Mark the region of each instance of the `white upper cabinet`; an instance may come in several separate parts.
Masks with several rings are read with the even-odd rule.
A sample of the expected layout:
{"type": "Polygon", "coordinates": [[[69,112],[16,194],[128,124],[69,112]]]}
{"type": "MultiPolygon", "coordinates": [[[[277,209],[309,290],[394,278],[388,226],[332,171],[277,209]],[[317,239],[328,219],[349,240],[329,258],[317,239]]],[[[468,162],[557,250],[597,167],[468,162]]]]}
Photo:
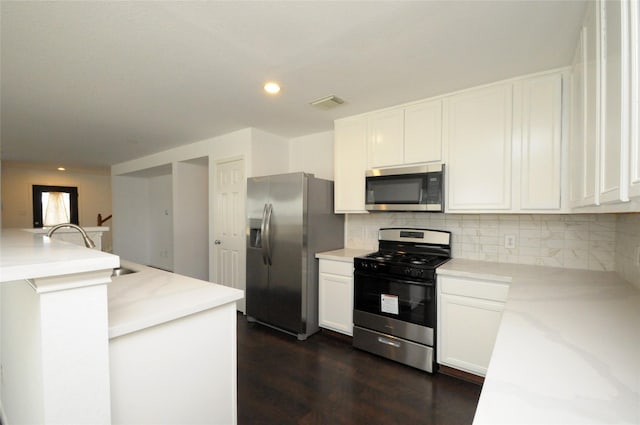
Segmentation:
{"type": "Polygon", "coordinates": [[[561,177],[562,153],[562,74],[556,73],[535,78],[524,80],[522,84],[522,121],[520,210],[556,210],[561,208],[561,193],[562,181],[561,177]]]}
{"type": "Polygon", "coordinates": [[[584,167],[582,186],[582,197],[580,204],[585,206],[598,204],[598,167],[599,135],[598,131],[600,127],[599,118],[599,108],[600,100],[599,85],[600,79],[598,63],[600,48],[599,25],[599,15],[596,4],[592,2],[588,7],[587,19],[584,27],[586,40],[585,45],[585,90],[584,94],[585,110],[585,139],[583,159],[584,167]]]}
{"type": "Polygon", "coordinates": [[[369,131],[368,156],[368,168],[376,168],[403,164],[404,158],[404,109],[394,109],[369,115],[369,131]]]}
{"type": "Polygon", "coordinates": [[[640,97],[640,33],[639,29],[640,23],[640,7],[638,1],[632,1],[629,4],[630,62],[630,142],[629,169],[629,195],[634,197],[640,195],[640,105],[639,101],[640,97]]]}
{"type": "Polygon", "coordinates": [[[584,157],[586,142],[585,124],[586,126],[585,111],[586,104],[585,100],[586,90],[586,62],[585,58],[586,46],[586,27],[582,27],[578,43],[571,68],[571,133],[569,153],[570,157],[569,198],[569,203],[571,207],[581,206],[584,197],[585,165],[584,157]]]}
{"type": "Polygon", "coordinates": [[[624,209],[623,203],[640,194],[640,158],[637,135],[638,115],[638,1],[620,0],[601,0],[589,3],[572,73],[573,80],[571,155],[571,207],[593,207],[589,211],[615,211],[615,204],[620,204],[620,210],[624,209]],[[609,204],[605,207],[594,207],[602,204],[609,204]]]}
{"type": "Polygon", "coordinates": [[[444,100],[444,144],[447,148],[448,211],[488,210],[495,211],[505,211],[511,209],[511,192],[512,174],[511,170],[512,138],[512,83],[505,83],[473,90],[449,97],[444,100]]]}
{"type": "Polygon", "coordinates": [[[600,145],[599,198],[600,203],[628,201],[628,180],[629,122],[629,18],[628,9],[630,3],[626,0],[600,1],[601,69],[601,110],[600,145]]]}
{"type": "Polygon", "coordinates": [[[367,163],[367,128],[368,122],[367,117],[362,117],[347,118],[334,121],[334,209],[336,213],[355,212],[365,212],[365,174],[367,163]]]}
{"type": "Polygon", "coordinates": [[[599,24],[599,13],[596,3],[591,2],[588,7],[571,68],[572,78],[570,159],[569,163],[570,173],[570,207],[594,206],[598,204],[598,192],[597,187],[599,170],[598,166],[599,138],[599,98],[600,94],[599,85],[600,78],[599,73],[598,60],[600,49],[599,24]]]}
{"type": "Polygon", "coordinates": [[[405,108],[405,127],[404,160],[404,164],[431,162],[438,162],[442,160],[442,100],[434,100],[415,104],[405,108]]]}
{"type": "Polygon", "coordinates": [[[442,160],[442,100],[435,100],[415,104],[405,107],[387,110],[369,115],[368,164],[368,169],[438,161],[442,160]]]}
{"type": "Polygon", "coordinates": [[[445,99],[445,129],[444,144],[447,148],[448,212],[482,212],[489,211],[512,212],[557,212],[563,208],[562,196],[563,178],[563,86],[564,74],[560,72],[551,72],[532,77],[469,91],[445,99]]]}
{"type": "MultiPolygon", "coordinates": [[[[568,71],[556,70],[476,88],[400,107],[335,121],[335,212],[365,212],[364,198],[365,170],[373,168],[433,162],[446,163],[446,212],[499,212],[510,213],[555,212],[567,210],[563,201],[564,173],[563,167],[567,162],[564,145],[568,132],[563,130],[565,115],[564,101],[568,71]]],[[[578,149],[581,156],[584,151],[581,145],[578,149]]],[[[584,122],[582,118],[573,119],[584,122]]]]}

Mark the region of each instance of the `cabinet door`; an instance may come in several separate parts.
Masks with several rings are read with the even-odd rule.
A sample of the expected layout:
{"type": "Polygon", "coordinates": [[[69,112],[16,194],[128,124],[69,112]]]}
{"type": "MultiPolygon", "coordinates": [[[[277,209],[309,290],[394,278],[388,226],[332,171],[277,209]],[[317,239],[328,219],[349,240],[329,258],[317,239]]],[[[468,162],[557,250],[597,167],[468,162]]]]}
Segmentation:
{"type": "Polygon", "coordinates": [[[598,68],[600,47],[599,26],[598,22],[599,16],[599,10],[595,2],[590,2],[585,25],[585,61],[586,67],[585,80],[586,88],[584,100],[585,104],[585,139],[584,150],[582,154],[583,169],[582,184],[582,198],[580,202],[581,206],[597,205],[599,201],[597,188],[599,171],[598,163],[599,123],[599,104],[600,100],[599,89],[599,72],[598,68]]]}
{"type": "Polygon", "coordinates": [[[418,104],[405,108],[404,123],[404,164],[438,161],[442,161],[442,100],[437,100],[418,104]]]}
{"type": "Polygon", "coordinates": [[[404,109],[397,109],[374,114],[369,117],[368,168],[375,168],[402,164],[404,156],[404,109]]]}
{"type": "Polygon", "coordinates": [[[628,106],[629,84],[628,74],[629,70],[628,31],[628,1],[600,1],[601,45],[601,118],[600,147],[599,200],[602,203],[628,200],[627,184],[628,180],[628,163],[627,154],[629,145],[628,134],[629,111],[628,106]]]}
{"type": "Polygon", "coordinates": [[[576,207],[582,205],[584,184],[584,155],[586,140],[585,128],[586,86],[585,76],[586,74],[586,62],[585,58],[586,42],[586,29],[584,26],[580,33],[579,41],[575,52],[571,70],[571,120],[570,157],[570,186],[569,201],[571,207],[576,207]]]}
{"type": "Polygon", "coordinates": [[[446,127],[444,143],[448,150],[448,190],[447,195],[448,211],[481,210],[507,210],[511,208],[511,187],[512,115],[512,85],[508,83],[471,91],[449,97],[444,102],[444,110],[446,127]]]}
{"type": "Polygon", "coordinates": [[[352,336],[353,334],[353,278],[349,276],[345,276],[326,273],[321,272],[319,276],[319,326],[352,336]]]}
{"type": "Polygon", "coordinates": [[[640,196],[640,28],[640,7],[638,1],[630,1],[629,6],[630,56],[630,150],[629,173],[629,196],[640,196]]]}
{"type": "Polygon", "coordinates": [[[521,192],[520,208],[524,210],[548,210],[561,209],[561,151],[562,135],[561,131],[562,123],[562,75],[557,73],[523,81],[521,175],[521,192]]]}
{"type": "Polygon", "coordinates": [[[503,303],[466,297],[444,294],[440,294],[439,313],[438,363],[478,375],[485,376],[490,360],[502,315],[503,303]]]}
{"type": "Polygon", "coordinates": [[[334,208],[336,213],[355,212],[365,212],[365,183],[367,128],[367,119],[363,117],[335,121],[334,142],[334,208]]]}

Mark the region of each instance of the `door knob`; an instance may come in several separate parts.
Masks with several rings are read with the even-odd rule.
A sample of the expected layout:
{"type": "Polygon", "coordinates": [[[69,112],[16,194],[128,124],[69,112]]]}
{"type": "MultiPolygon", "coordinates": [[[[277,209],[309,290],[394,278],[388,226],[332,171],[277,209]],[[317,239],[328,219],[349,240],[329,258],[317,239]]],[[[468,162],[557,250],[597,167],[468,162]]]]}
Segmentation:
{"type": "Polygon", "coordinates": [[[215,240],[214,243],[216,245],[220,245],[221,243],[221,241],[219,240],[215,240]]]}

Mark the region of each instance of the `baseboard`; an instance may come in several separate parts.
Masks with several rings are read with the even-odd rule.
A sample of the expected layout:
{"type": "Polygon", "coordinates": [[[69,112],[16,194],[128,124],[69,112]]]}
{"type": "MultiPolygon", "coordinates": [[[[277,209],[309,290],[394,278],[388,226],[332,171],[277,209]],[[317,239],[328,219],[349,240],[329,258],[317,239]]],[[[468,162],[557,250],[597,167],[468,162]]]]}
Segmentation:
{"type": "Polygon", "coordinates": [[[349,344],[352,344],[353,337],[331,330],[323,328],[320,328],[323,335],[326,335],[343,341],[349,344]]]}
{"type": "Polygon", "coordinates": [[[453,368],[447,366],[439,365],[438,372],[442,374],[450,376],[480,385],[483,385],[484,381],[484,377],[473,374],[460,370],[453,368]]]}

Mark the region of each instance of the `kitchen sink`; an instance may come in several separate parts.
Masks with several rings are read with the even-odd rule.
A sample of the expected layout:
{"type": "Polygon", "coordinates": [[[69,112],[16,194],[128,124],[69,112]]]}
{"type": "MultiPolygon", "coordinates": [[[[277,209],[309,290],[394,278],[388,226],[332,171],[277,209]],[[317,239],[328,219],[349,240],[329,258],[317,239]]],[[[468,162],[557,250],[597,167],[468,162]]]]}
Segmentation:
{"type": "Polygon", "coordinates": [[[119,268],[114,268],[111,277],[115,277],[130,274],[135,273],[138,271],[123,267],[117,267],[119,268]]]}

